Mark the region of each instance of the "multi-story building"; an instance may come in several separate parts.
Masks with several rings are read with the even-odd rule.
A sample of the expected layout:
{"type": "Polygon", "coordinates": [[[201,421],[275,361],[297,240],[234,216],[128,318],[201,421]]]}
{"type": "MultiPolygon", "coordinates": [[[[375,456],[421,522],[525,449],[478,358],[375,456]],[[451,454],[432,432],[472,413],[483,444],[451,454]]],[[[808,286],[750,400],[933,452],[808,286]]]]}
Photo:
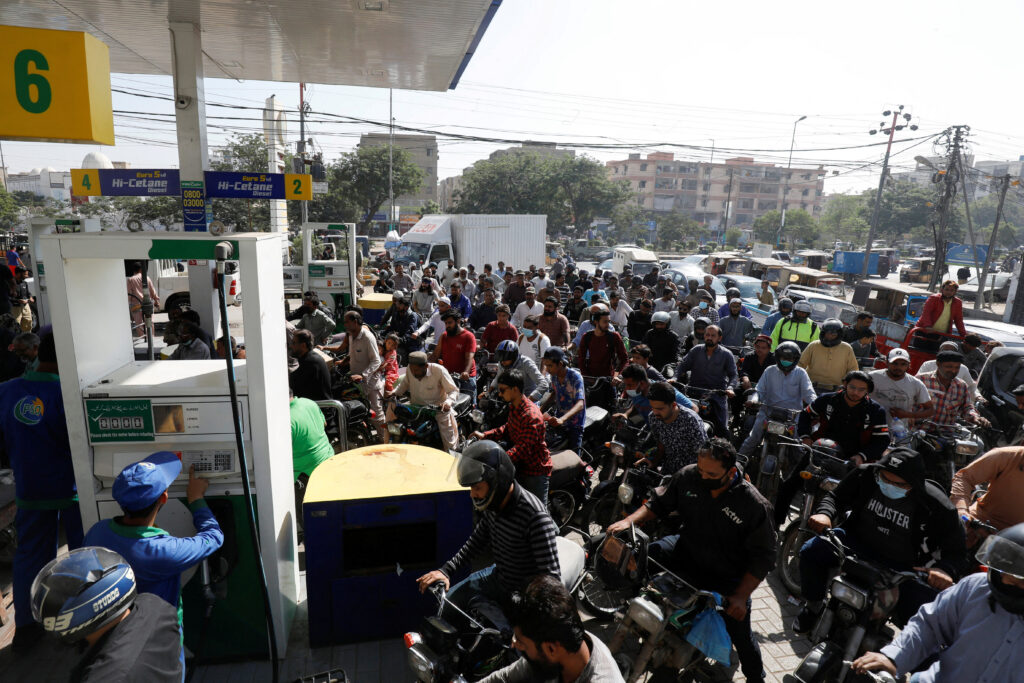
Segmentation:
{"type": "Polygon", "coordinates": [[[51,167],[44,168],[35,168],[26,173],[11,173],[7,178],[7,189],[10,193],[22,191],[30,192],[38,196],[48,197],[60,201],[70,200],[71,192],[71,176],[70,171],[57,171],[51,167]]]}
{"type": "Polygon", "coordinates": [[[639,153],[630,154],[628,159],[607,162],[609,178],[613,180],[627,180],[636,195],[637,206],[656,212],[678,211],[688,214],[715,233],[732,226],[743,229],[765,213],[783,209],[803,209],[817,218],[821,213],[825,172],[824,167],[807,168],[795,167],[788,170],[783,166],[759,162],[750,157],[737,157],[716,163],[676,160],[673,153],[649,153],[644,159],[639,153]]]}
{"type": "MultiPolygon", "coordinates": [[[[424,172],[420,188],[417,192],[395,197],[395,205],[399,207],[402,213],[419,210],[427,201],[438,201],[437,159],[438,153],[437,141],[435,136],[397,134],[392,137],[388,133],[374,134],[361,135],[359,146],[364,147],[386,147],[392,140],[395,147],[405,150],[413,162],[424,172]]],[[[388,209],[383,207],[383,212],[388,209]]]]}
{"type": "Polygon", "coordinates": [[[991,193],[999,191],[1000,179],[1008,174],[1014,179],[1024,177],[1024,154],[1016,160],[1010,161],[977,161],[973,167],[977,173],[971,174],[975,183],[974,199],[979,199],[991,193]]]}

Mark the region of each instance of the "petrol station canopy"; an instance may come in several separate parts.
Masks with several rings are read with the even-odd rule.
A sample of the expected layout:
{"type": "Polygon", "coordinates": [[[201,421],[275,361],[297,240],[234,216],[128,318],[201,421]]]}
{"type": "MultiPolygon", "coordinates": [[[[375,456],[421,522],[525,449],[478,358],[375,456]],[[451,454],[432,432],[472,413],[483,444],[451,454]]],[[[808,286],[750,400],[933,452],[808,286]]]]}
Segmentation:
{"type": "Polygon", "coordinates": [[[170,22],[182,22],[200,25],[206,78],[279,81],[441,91],[454,88],[502,0],[141,0],[22,0],[0,3],[0,25],[88,32],[109,46],[112,73],[173,75],[170,22]]]}

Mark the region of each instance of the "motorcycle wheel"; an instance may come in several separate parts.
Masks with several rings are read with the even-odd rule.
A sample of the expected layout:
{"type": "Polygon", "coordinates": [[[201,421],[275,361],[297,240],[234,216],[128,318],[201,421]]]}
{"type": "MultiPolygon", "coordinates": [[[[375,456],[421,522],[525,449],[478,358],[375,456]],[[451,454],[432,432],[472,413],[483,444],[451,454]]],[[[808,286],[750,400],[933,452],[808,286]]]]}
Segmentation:
{"type": "Polygon", "coordinates": [[[795,597],[801,597],[799,559],[799,553],[803,544],[809,537],[807,533],[802,534],[800,529],[801,519],[796,519],[788,524],[782,534],[782,538],[778,548],[776,565],[779,577],[788,591],[795,597]]]}
{"type": "Polygon", "coordinates": [[[576,592],[577,597],[585,609],[597,620],[606,621],[612,619],[617,612],[633,597],[633,591],[628,589],[614,590],[609,589],[593,571],[587,570],[584,575],[576,592]]]}
{"type": "Polygon", "coordinates": [[[591,509],[587,521],[587,533],[592,537],[603,532],[610,524],[616,521],[616,512],[618,500],[614,494],[608,494],[597,500],[591,509]]]}
{"type": "Polygon", "coordinates": [[[548,499],[547,506],[549,513],[557,528],[560,530],[571,520],[576,508],[576,502],[574,497],[568,492],[564,490],[553,490],[548,492],[548,499]]]}

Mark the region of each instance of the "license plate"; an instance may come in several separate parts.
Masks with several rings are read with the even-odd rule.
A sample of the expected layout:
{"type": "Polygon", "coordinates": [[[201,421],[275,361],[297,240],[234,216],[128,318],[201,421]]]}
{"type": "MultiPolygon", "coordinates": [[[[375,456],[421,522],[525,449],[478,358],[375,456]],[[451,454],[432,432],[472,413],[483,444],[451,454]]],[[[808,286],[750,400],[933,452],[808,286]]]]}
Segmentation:
{"type": "Polygon", "coordinates": [[[785,434],[787,430],[787,426],[785,423],[773,421],[769,421],[768,426],[768,433],[775,435],[781,435],[785,434]]]}
{"type": "Polygon", "coordinates": [[[387,427],[389,434],[396,436],[400,435],[402,432],[401,426],[395,423],[390,423],[387,427]]]}

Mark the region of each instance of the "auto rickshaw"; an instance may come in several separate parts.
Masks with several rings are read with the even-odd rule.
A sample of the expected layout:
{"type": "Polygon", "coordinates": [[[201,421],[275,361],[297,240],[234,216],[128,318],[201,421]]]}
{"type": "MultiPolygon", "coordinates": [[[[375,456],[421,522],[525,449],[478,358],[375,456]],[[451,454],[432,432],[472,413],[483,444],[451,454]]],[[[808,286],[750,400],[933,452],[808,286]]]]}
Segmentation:
{"type": "Polygon", "coordinates": [[[706,261],[706,269],[713,275],[718,275],[727,272],[727,266],[730,260],[743,257],[738,253],[730,251],[724,251],[722,252],[716,252],[709,255],[706,261]]]}
{"type": "Polygon", "coordinates": [[[855,287],[852,303],[875,317],[871,327],[876,334],[875,344],[881,354],[886,355],[894,348],[905,348],[911,356],[911,373],[915,372],[925,360],[934,359],[940,342],[948,338],[959,340],[959,335],[945,335],[916,327],[925,302],[930,294],[927,290],[887,280],[869,279],[860,281],[855,287]]]}
{"type": "Polygon", "coordinates": [[[771,258],[751,258],[747,261],[745,270],[742,274],[761,279],[767,279],[772,287],[778,289],[780,288],[782,270],[790,266],[788,263],[771,258]]]}
{"type": "Polygon", "coordinates": [[[819,270],[824,270],[831,261],[831,255],[826,252],[818,250],[800,250],[795,253],[794,258],[794,264],[808,268],[819,270]]]}
{"type": "Polygon", "coordinates": [[[913,257],[905,260],[901,265],[899,272],[899,282],[922,284],[926,284],[930,283],[934,269],[934,258],[930,257],[913,257]]]}
{"type": "Polygon", "coordinates": [[[783,288],[789,285],[798,285],[822,290],[822,291],[838,298],[845,298],[846,294],[845,283],[843,279],[830,273],[812,268],[795,266],[786,266],[781,273],[782,284],[783,288]]]}

